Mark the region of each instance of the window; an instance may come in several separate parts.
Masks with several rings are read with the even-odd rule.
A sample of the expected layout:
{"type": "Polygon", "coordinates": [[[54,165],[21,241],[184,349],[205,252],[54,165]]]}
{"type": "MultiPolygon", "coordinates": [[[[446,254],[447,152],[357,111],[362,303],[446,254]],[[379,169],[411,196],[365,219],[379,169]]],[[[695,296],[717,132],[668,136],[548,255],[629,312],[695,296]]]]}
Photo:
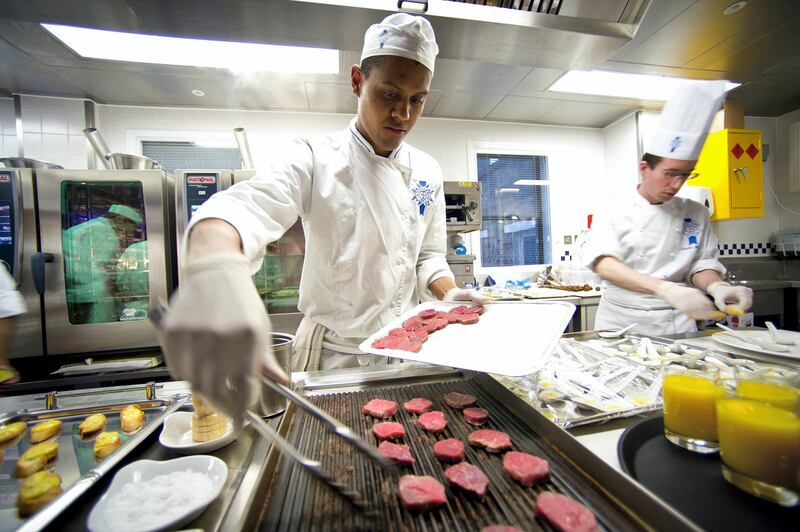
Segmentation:
{"type": "Polygon", "coordinates": [[[161,167],[171,173],[178,169],[238,169],[242,167],[240,153],[237,148],[217,147],[204,146],[195,142],[177,141],[142,141],[142,154],[158,162],[161,167]]]}
{"type": "Polygon", "coordinates": [[[501,149],[489,152],[483,151],[477,152],[477,174],[481,187],[482,215],[482,227],[480,233],[480,263],[482,268],[545,264],[551,261],[550,216],[547,156],[504,153],[501,149]]]}

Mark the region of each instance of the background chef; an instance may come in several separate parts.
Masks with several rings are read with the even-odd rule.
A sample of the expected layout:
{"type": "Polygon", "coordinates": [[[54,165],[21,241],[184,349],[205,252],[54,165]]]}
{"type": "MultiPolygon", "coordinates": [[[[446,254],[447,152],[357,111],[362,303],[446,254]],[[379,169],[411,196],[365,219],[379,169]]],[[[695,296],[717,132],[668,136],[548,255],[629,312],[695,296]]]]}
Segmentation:
{"type": "Polygon", "coordinates": [[[426,19],[398,12],[371,26],[366,32],[360,65],[351,66],[351,88],[358,101],[357,115],[345,130],[317,138],[300,138],[281,152],[283,156],[254,178],[213,196],[192,217],[181,286],[162,325],[160,337],[173,376],[186,380],[229,415],[239,416],[251,389],[253,369],[260,362],[266,375],[282,381],[286,377],[268,352],[269,321],[250,276],[257,271],[267,244],[280,238],[300,216],[306,239],[305,261],[300,286],[299,308],[305,316],[295,338],[297,357],[294,369],[354,367],[371,362],[355,348],[362,340],[425,298],[485,302],[476,292],[457,288],[445,259],[446,238],[441,168],[429,155],[403,142],[422,112],[428,94],[438,48],[432,28],[426,19]],[[228,393],[225,378],[239,393],[228,393]]]}
{"type": "Polygon", "coordinates": [[[713,233],[707,210],[699,203],[675,196],[687,180],[691,178],[714,114],[721,106],[724,95],[724,82],[693,82],[680,88],[663,109],[656,132],[639,165],[641,181],[637,188],[613,204],[606,214],[599,216],[590,236],[590,252],[586,259],[587,264],[608,283],[597,312],[595,329],[617,328],[637,323],[633,330],[640,333],[658,335],[696,331],[695,320],[717,318],[729,305],[745,311],[752,305],[752,291],[745,287],[734,287],[721,280],[726,268],[719,262],[717,240],[713,233]],[[713,304],[706,294],[713,296],[713,304]]]}

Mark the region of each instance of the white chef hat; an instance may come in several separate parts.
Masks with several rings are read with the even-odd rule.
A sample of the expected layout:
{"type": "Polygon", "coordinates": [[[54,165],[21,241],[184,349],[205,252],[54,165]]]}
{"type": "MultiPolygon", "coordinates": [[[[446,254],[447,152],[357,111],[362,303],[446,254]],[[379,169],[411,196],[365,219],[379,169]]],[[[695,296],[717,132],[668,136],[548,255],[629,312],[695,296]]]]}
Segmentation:
{"type": "Polygon", "coordinates": [[[131,207],[124,205],[118,204],[114,204],[109,208],[108,213],[112,214],[116,214],[127,218],[137,224],[141,224],[143,220],[142,216],[139,211],[131,207]]]}
{"type": "Polygon", "coordinates": [[[439,51],[431,25],[425,18],[404,13],[395,13],[385,18],[379,23],[371,25],[365,33],[361,61],[369,57],[390,55],[402,57],[420,62],[433,73],[435,59],[439,51]]]}
{"type": "Polygon", "coordinates": [[[666,104],[661,113],[658,126],[645,152],[658,156],[686,161],[698,159],[714,115],[721,108],[725,92],[725,81],[703,81],[701,82],[691,82],[680,86],[666,104]]]}

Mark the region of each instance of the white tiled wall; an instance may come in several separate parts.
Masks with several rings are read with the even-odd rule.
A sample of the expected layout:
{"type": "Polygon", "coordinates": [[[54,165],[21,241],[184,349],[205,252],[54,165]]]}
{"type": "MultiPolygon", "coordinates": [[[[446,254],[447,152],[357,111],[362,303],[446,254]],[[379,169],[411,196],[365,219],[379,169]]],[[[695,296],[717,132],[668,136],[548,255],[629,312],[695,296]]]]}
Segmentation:
{"type": "Polygon", "coordinates": [[[84,100],[21,96],[21,103],[24,151],[25,157],[49,162],[73,169],[87,169],[87,141],[82,132],[84,128],[84,100]]]}
{"type": "Polygon", "coordinates": [[[13,100],[9,98],[0,98],[0,156],[5,157],[18,157],[18,148],[16,134],[16,123],[14,115],[14,109],[13,100]]]}

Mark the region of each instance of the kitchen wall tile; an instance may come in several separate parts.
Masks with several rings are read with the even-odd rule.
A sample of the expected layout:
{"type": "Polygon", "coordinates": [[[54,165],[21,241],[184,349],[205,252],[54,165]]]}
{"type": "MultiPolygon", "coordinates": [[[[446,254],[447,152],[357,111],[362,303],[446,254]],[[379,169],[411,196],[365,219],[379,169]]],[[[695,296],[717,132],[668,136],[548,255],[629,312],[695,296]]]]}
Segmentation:
{"type": "Polygon", "coordinates": [[[14,111],[13,100],[9,99],[0,99],[0,134],[5,135],[16,135],[16,125],[14,111]]]}
{"type": "Polygon", "coordinates": [[[83,135],[83,130],[86,126],[85,121],[85,116],[82,114],[68,114],[68,133],[71,135],[83,135]]]}
{"type": "Polygon", "coordinates": [[[44,133],[46,134],[42,134],[42,153],[45,158],[60,157],[67,156],[69,151],[69,140],[67,135],[61,135],[44,133]]]}
{"type": "Polygon", "coordinates": [[[81,156],[85,158],[88,147],[88,141],[84,135],[76,135],[70,134],[68,138],[69,147],[68,152],[70,156],[81,156]]]}
{"type": "Polygon", "coordinates": [[[22,116],[23,132],[28,133],[41,133],[41,113],[37,111],[27,111],[23,106],[22,116]]]}
{"type": "Polygon", "coordinates": [[[3,156],[11,156],[15,157],[19,154],[18,152],[19,148],[18,144],[18,140],[16,136],[4,135],[3,140],[4,145],[3,152],[3,156]]]}
{"type": "Polygon", "coordinates": [[[25,132],[23,138],[23,145],[25,157],[29,158],[38,159],[42,159],[42,135],[39,133],[29,132],[25,132]]]}
{"type": "Polygon", "coordinates": [[[41,125],[43,133],[58,134],[68,134],[68,123],[67,114],[63,113],[43,112],[41,114],[41,125]]]}
{"type": "Polygon", "coordinates": [[[84,169],[88,168],[87,159],[87,155],[81,156],[72,156],[72,155],[68,157],[68,165],[65,166],[65,168],[72,169],[84,169]]]}

